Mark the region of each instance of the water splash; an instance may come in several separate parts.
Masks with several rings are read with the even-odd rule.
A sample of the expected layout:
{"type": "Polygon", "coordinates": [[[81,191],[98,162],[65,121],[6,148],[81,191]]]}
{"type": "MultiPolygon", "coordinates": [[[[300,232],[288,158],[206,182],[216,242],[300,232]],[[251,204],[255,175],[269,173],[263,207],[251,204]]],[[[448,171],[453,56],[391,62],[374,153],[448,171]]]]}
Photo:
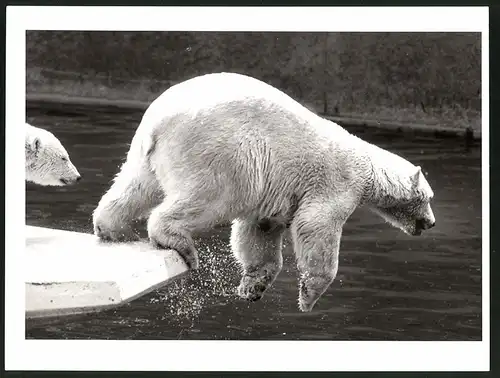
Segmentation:
{"type": "Polygon", "coordinates": [[[198,251],[200,260],[200,267],[198,271],[194,272],[183,278],[158,291],[158,296],[151,300],[161,302],[164,306],[164,313],[161,320],[169,319],[175,322],[195,321],[202,313],[204,309],[210,306],[223,305],[227,298],[235,296],[234,292],[240,277],[240,268],[234,259],[226,242],[214,235],[209,238],[196,240],[195,245],[198,251]]]}

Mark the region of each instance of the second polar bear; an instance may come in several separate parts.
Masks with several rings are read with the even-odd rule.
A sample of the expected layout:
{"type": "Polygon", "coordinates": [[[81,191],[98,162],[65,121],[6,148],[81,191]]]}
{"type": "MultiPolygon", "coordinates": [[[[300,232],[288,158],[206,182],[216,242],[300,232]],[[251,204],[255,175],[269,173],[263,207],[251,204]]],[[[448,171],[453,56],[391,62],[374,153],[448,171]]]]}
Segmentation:
{"type": "Polygon", "coordinates": [[[81,176],[76,168],[72,163],[66,150],[55,136],[49,131],[25,123],[25,168],[26,180],[44,186],[61,186],[73,184],[80,180],[81,176]]]}
{"type": "Polygon", "coordinates": [[[175,249],[194,270],[198,265],[198,256],[192,240],[192,232],[232,220],[231,248],[235,258],[242,264],[243,274],[238,290],[240,296],[249,300],[258,300],[275,279],[282,267],[282,241],[285,230],[290,229],[300,277],[299,294],[299,308],[303,311],[311,311],[316,302],[334,280],[338,270],[339,248],[343,225],[357,206],[366,205],[392,224],[409,234],[416,235],[433,226],[435,221],[430,205],[433,193],[420,168],[398,156],[355,137],[338,125],[313,113],[279,90],[254,78],[234,73],[217,73],[197,77],[171,87],[153,102],[145,113],[133,139],[126,160],[108,192],[101,199],[93,217],[95,233],[101,238],[116,241],[137,239],[131,223],[136,219],[148,217],[147,229],[150,240],[158,247],[175,249]]]}

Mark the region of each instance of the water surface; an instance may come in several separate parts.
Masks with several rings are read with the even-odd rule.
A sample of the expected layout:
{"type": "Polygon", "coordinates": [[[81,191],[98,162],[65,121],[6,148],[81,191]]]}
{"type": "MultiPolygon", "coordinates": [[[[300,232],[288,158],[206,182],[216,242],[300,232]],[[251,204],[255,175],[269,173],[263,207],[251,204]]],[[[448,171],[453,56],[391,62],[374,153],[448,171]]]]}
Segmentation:
{"type": "MultiPolygon", "coordinates": [[[[348,129],[366,140],[403,156],[422,168],[435,192],[433,206],[438,225],[420,237],[408,237],[364,209],[356,210],[344,228],[337,279],[319,301],[312,313],[304,314],[297,310],[297,273],[289,238],[285,245],[283,271],[261,301],[249,304],[231,294],[239,281],[239,269],[232,259],[229,248],[229,229],[225,227],[207,233],[196,241],[202,265],[199,272],[120,308],[102,313],[52,320],[26,321],[26,338],[100,339],[193,339],[368,340],[481,340],[481,167],[479,146],[465,147],[462,140],[429,136],[411,136],[357,127],[348,129]]],[[[28,122],[52,131],[66,147],[84,179],[77,186],[56,189],[26,184],[26,223],[32,225],[91,233],[91,214],[124,159],[134,133],[143,113],[111,108],[61,107],[31,104],[28,110],[28,122]]]]}

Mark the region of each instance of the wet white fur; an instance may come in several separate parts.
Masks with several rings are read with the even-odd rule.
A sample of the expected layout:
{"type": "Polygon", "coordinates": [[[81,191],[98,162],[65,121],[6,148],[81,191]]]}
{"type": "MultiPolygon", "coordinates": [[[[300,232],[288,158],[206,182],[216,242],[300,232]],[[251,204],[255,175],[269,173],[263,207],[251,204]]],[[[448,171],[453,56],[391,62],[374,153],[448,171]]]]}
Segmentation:
{"type": "Polygon", "coordinates": [[[313,113],[282,92],[258,80],[238,74],[222,73],[197,77],[172,87],[155,100],[145,113],[133,139],[126,160],[109,191],[103,196],[94,214],[94,228],[100,237],[116,240],[135,238],[131,225],[133,219],[148,217],[148,233],[151,240],[159,246],[177,249],[194,268],[199,262],[191,238],[191,232],[232,220],[231,249],[243,268],[243,276],[238,292],[244,298],[257,300],[274,280],[282,267],[281,244],[284,230],[289,224],[300,275],[299,306],[302,311],[309,311],[336,276],[338,265],[338,252],[343,225],[356,207],[365,204],[405,232],[412,233],[415,219],[423,217],[431,224],[434,218],[428,202],[434,195],[420,169],[404,159],[355,137],[339,126],[313,113]]]}
{"type": "Polygon", "coordinates": [[[27,123],[25,125],[25,166],[26,180],[44,186],[61,186],[73,183],[81,176],[72,163],[66,150],[55,136],[51,132],[31,125],[27,123]],[[66,180],[67,184],[63,183],[61,180],[66,180]]]}

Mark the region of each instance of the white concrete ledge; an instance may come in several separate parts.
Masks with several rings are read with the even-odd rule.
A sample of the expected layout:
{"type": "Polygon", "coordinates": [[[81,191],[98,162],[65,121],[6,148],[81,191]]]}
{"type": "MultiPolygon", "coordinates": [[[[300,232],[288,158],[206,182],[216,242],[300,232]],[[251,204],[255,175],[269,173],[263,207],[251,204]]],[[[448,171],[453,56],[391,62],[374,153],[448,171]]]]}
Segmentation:
{"type": "Polygon", "coordinates": [[[26,318],[34,318],[60,316],[95,312],[120,306],[165,285],[187,273],[188,269],[182,258],[174,250],[163,250],[155,249],[145,242],[121,243],[110,243],[100,242],[94,235],[39,227],[27,226],[27,232],[25,256],[26,266],[25,274],[26,292],[26,318]]]}

